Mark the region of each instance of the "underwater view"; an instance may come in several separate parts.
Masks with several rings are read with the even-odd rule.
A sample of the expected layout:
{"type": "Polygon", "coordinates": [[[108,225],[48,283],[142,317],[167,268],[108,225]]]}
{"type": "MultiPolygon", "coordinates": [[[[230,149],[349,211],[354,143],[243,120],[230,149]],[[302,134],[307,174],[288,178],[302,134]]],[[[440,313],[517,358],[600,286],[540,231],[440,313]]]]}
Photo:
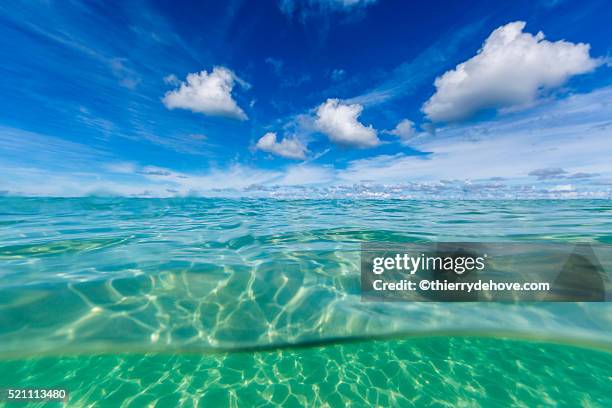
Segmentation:
{"type": "MultiPolygon", "coordinates": [[[[360,242],[490,241],[495,242],[612,242],[612,202],[599,200],[460,201],[356,200],[44,198],[0,198],[0,274],[0,388],[43,386],[67,389],[70,406],[415,406],[507,406],[509,400],[517,406],[610,406],[611,396],[612,305],[604,302],[558,303],[517,303],[365,302],[360,299],[360,242]]],[[[34,407],[62,402],[32,402],[34,407]]]]}

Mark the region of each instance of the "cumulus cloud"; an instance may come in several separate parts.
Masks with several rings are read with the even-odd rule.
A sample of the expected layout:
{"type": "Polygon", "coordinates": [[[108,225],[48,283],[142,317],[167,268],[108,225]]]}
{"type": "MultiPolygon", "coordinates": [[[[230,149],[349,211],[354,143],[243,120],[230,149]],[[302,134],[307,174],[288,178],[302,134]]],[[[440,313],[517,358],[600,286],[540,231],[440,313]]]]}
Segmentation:
{"type": "MultiPolygon", "coordinates": [[[[222,116],[246,121],[247,116],[234,99],[231,93],[236,82],[243,88],[249,88],[249,84],[239,78],[230,70],[224,67],[216,66],[210,74],[204,70],[198,73],[191,73],[187,75],[186,82],[179,81],[180,87],[165,94],[163,100],[164,105],[170,109],[180,108],[212,116],[222,116]]],[[[170,75],[164,79],[168,83],[176,83],[176,77],[170,75]]]]}
{"type": "Polygon", "coordinates": [[[463,179],[482,180],[495,176],[507,179],[508,183],[527,182],[534,185],[547,184],[552,180],[567,180],[567,183],[585,184],[610,175],[610,130],[594,124],[608,123],[612,113],[612,104],[601,104],[612,96],[612,86],[585,94],[579,94],[512,115],[481,122],[477,124],[467,123],[444,127],[438,130],[436,137],[415,138],[412,147],[421,152],[431,152],[424,155],[412,155],[406,154],[373,156],[351,161],[338,172],[338,178],[351,184],[363,180],[375,180],[382,183],[389,183],[408,180],[428,182],[432,180],[459,178],[463,179]],[[525,178],[530,172],[533,179],[525,178]]]}
{"type": "Polygon", "coordinates": [[[589,57],[590,44],[561,41],[552,42],[544,39],[544,35],[541,31],[534,35],[523,32],[526,22],[518,21],[502,26],[493,31],[475,56],[443,74],[435,80],[436,93],[423,105],[422,111],[432,120],[444,122],[462,120],[484,109],[511,109],[534,104],[542,90],[550,89],[560,86],[572,76],[589,72],[596,68],[602,61],[589,57]]]}
{"type": "Polygon", "coordinates": [[[305,159],[306,151],[306,147],[298,140],[294,138],[284,138],[279,142],[277,142],[277,137],[276,133],[270,132],[260,138],[256,144],[256,149],[290,159],[297,159],[301,160],[305,159]]]}
{"type": "Polygon", "coordinates": [[[317,129],[329,137],[330,140],[338,144],[356,147],[371,147],[376,146],[380,143],[375,130],[371,125],[364,126],[358,119],[363,110],[363,106],[359,104],[345,104],[336,99],[329,99],[317,108],[316,115],[315,125],[317,129]]]}
{"type": "Polygon", "coordinates": [[[391,130],[384,131],[384,133],[396,136],[400,138],[402,142],[407,142],[416,135],[415,125],[414,122],[408,119],[404,119],[399,122],[395,128],[391,130]]]}

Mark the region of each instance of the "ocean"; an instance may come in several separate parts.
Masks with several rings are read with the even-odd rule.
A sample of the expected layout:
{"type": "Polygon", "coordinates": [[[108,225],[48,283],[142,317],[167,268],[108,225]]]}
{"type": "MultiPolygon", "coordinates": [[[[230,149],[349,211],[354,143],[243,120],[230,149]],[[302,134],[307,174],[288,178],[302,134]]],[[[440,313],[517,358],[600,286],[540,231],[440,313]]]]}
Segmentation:
{"type": "MultiPolygon", "coordinates": [[[[612,405],[612,303],[511,303],[363,302],[360,293],[360,244],[364,242],[536,242],[612,244],[612,201],[602,200],[418,201],[402,200],[305,200],[197,198],[155,199],[121,198],[37,198],[0,197],[0,388],[63,388],[69,391],[69,406],[141,407],[252,406],[509,406],[567,406],[604,407],[612,405]]],[[[54,403],[37,402],[31,406],[48,406],[54,403]]]]}

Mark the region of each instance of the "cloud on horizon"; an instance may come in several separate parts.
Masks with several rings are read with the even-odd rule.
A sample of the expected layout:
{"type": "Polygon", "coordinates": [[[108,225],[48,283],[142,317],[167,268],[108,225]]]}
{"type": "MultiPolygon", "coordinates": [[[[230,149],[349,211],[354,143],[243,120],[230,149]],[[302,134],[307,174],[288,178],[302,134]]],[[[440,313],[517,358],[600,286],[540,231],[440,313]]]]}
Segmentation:
{"type": "MultiPolygon", "coordinates": [[[[55,146],[53,156],[38,155],[29,167],[16,167],[10,158],[28,152],[32,148],[25,142],[17,146],[13,143],[20,134],[5,128],[0,134],[0,146],[14,146],[10,156],[0,156],[0,171],[9,176],[2,189],[14,194],[37,195],[110,195],[161,196],[208,195],[296,197],[420,197],[470,198],[608,197],[611,193],[609,158],[612,154],[610,139],[612,127],[606,125],[612,115],[612,105],[601,102],[612,98],[612,86],[591,93],[574,95],[564,100],[476,125],[459,125],[440,129],[435,137],[418,138],[413,145],[420,150],[432,152],[424,156],[412,156],[404,153],[384,154],[351,160],[344,164],[317,164],[310,162],[289,165],[278,169],[267,169],[236,163],[199,172],[179,171],[151,164],[143,165],[115,160],[108,152],[85,149],[79,144],[56,144],[56,138],[32,134],[27,135],[36,146],[44,145],[55,146]],[[44,160],[63,165],[52,169],[44,160]]],[[[276,146],[283,144],[275,139],[276,146]]]]}
{"type": "Polygon", "coordinates": [[[537,177],[538,180],[545,180],[568,179],[587,179],[595,177],[599,174],[597,173],[593,173],[579,172],[571,174],[564,169],[556,167],[558,168],[551,168],[535,169],[528,173],[529,176],[537,177]]]}
{"type": "MultiPolygon", "coordinates": [[[[609,164],[612,117],[607,101],[611,100],[609,71],[604,67],[577,82],[570,79],[606,62],[607,28],[597,24],[568,27],[574,18],[555,16],[548,21],[534,13],[523,16],[548,30],[567,33],[572,41],[548,41],[535,29],[529,34],[520,21],[500,26],[497,40],[490,21],[513,21],[516,12],[493,14],[490,7],[437,26],[437,14],[397,27],[388,24],[389,15],[408,22],[414,9],[382,2],[349,0],[291,1],[295,17],[304,11],[324,14],[312,20],[319,25],[300,26],[277,12],[278,2],[264,7],[238,1],[216,13],[201,13],[191,22],[190,12],[155,3],[114,8],[110,5],[93,6],[81,0],[69,3],[25,4],[1,9],[8,75],[2,83],[6,116],[0,127],[0,168],[4,175],[0,190],[35,195],[123,194],[128,195],[204,195],[220,190],[243,194],[253,191],[282,195],[289,187],[311,191],[314,187],[349,194],[352,190],[375,194],[413,189],[427,191],[512,191],[515,185],[532,186],[515,190],[530,196],[534,190],[574,192],[593,187],[609,188],[612,175],[609,164]],[[421,114],[420,109],[434,100],[440,109],[436,126],[421,114]],[[494,111],[503,113],[495,116],[481,115],[478,122],[445,121],[441,119],[494,111]],[[433,89],[435,77],[456,79],[433,89]],[[201,115],[231,118],[236,120],[209,120],[201,115]],[[272,155],[301,162],[270,160],[272,155]],[[250,86],[243,78],[257,86],[244,97],[250,86]],[[179,108],[197,113],[173,112],[179,108]]],[[[592,6],[591,17],[603,9],[592,6]]]]}

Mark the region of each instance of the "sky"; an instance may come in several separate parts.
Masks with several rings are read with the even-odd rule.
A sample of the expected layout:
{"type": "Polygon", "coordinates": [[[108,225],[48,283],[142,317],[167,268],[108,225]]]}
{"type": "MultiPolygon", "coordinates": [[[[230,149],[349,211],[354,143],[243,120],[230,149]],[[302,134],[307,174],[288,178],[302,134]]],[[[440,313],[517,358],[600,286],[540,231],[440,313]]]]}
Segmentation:
{"type": "Polygon", "coordinates": [[[463,198],[608,198],[612,197],[612,5],[605,0],[453,1],[410,2],[387,0],[164,1],[17,0],[0,4],[0,193],[7,195],[51,196],[111,195],[144,197],[211,196],[463,198]]]}

